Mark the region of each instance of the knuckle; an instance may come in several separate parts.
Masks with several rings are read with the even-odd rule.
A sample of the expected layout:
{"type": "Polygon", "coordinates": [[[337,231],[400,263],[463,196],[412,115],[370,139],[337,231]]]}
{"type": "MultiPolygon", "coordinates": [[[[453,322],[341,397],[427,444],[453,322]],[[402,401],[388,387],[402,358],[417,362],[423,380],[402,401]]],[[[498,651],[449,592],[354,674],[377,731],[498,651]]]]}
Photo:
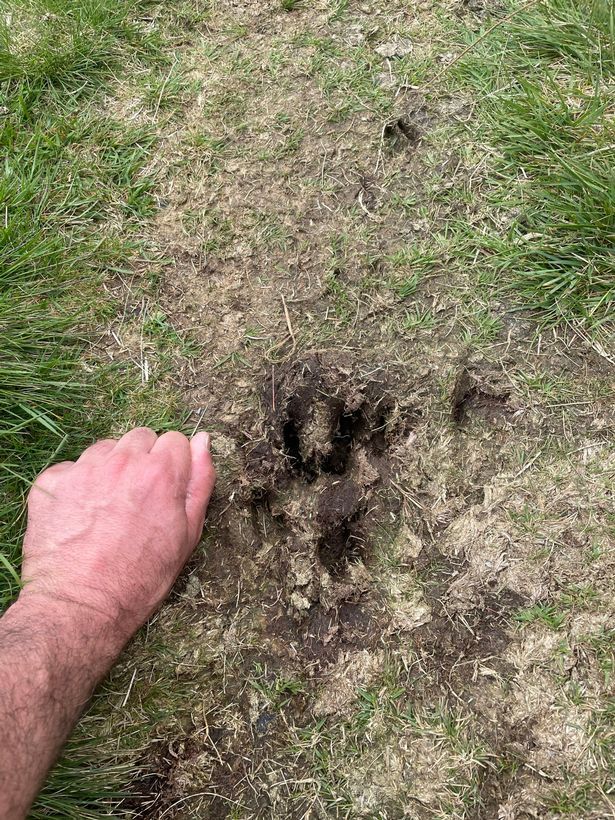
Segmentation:
{"type": "Polygon", "coordinates": [[[63,462],[61,463],[55,464],[45,469],[38,475],[33,483],[33,486],[39,486],[48,483],[51,479],[55,480],[56,476],[66,468],[71,462],[63,462]]]}
{"type": "Polygon", "coordinates": [[[59,478],[65,472],[67,467],[72,466],[73,462],[67,461],[50,466],[41,472],[32,483],[27,500],[29,505],[36,502],[42,495],[47,495],[57,487],[59,478]]]}
{"type": "Polygon", "coordinates": [[[97,442],[91,446],[103,449],[103,448],[107,448],[117,443],[116,439],[106,438],[107,439],[102,439],[97,442]]]}
{"type": "Polygon", "coordinates": [[[109,462],[116,473],[120,473],[126,470],[131,462],[134,461],[135,457],[134,453],[128,450],[122,450],[112,454],[109,462]]]}

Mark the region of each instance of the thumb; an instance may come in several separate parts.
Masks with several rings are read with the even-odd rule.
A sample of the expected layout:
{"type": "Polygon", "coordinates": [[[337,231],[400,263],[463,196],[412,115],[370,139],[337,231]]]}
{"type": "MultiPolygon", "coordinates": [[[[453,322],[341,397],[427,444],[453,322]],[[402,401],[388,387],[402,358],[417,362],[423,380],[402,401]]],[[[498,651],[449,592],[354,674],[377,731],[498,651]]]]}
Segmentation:
{"type": "Polygon", "coordinates": [[[208,503],[214,487],[216,475],[210,452],[210,437],[208,433],[203,432],[198,434],[190,440],[191,458],[191,472],[186,494],[186,513],[190,529],[194,536],[194,544],[195,546],[201,534],[208,503]]]}

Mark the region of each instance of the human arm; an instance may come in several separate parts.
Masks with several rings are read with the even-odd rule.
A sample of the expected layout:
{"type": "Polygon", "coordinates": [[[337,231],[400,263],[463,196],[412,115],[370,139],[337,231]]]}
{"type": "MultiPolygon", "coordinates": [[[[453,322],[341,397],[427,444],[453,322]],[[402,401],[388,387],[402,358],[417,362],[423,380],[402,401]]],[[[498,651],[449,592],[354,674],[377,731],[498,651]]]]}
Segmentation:
{"type": "Polygon", "coordinates": [[[22,819],[96,686],[112,666],[128,640],[163,601],[200,537],[207,505],[215,479],[207,434],[199,434],[190,441],[177,432],[158,437],[147,428],[138,428],[117,441],[100,441],[85,451],[77,461],[55,465],[41,474],[31,489],[28,501],[28,525],[24,541],[23,588],[16,602],[0,620],[0,819],[22,819]]]}

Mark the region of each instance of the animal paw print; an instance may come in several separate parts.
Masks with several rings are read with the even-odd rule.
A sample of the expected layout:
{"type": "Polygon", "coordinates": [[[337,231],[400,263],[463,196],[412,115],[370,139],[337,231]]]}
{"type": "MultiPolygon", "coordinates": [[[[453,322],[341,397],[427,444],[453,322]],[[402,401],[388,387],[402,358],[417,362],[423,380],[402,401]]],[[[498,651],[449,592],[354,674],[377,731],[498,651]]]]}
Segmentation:
{"type": "Polygon", "coordinates": [[[266,511],[269,535],[274,529],[285,544],[288,570],[285,591],[288,605],[295,618],[306,617],[317,605],[332,610],[343,601],[359,599],[364,593],[372,546],[372,532],[387,503],[383,498],[390,471],[389,447],[402,433],[402,425],[393,400],[382,383],[353,376],[339,367],[325,365],[317,356],[283,369],[267,382],[264,398],[266,413],[263,439],[251,449],[249,469],[257,504],[266,511]]]}

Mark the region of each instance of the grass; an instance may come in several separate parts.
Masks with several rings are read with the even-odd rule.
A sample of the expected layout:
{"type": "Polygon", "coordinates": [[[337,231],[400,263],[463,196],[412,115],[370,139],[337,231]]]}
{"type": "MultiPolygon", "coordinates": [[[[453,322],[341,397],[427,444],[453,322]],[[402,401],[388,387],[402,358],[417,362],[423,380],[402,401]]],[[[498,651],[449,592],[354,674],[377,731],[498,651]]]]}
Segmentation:
{"type": "Polygon", "coordinates": [[[265,698],[272,708],[278,709],[287,704],[287,703],[292,696],[302,693],[306,687],[301,680],[279,676],[272,675],[263,664],[257,663],[254,667],[251,683],[252,687],[265,698]]]}
{"type": "Polygon", "coordinates": [[[488,204],[496,210],[506,209],[512,217],[503,221],[509,226],[494,237],[475,237],[488,254],[495,287],[515,294],[544,322],[577,322],[594,331],[615,318],[615,286],[613,249],[615,241],[615,124],[609,113],[613,104],[612,80],[615,68],[615,19],[612,0],[577,3],[570,0],[543,0],[519,13],[519,6],[509,6],[503,24],[485,36],[493,21],[476,33],[467,53],[450,71],[454,80],[480,97],[472,121],[473,136],[494,147],[496,157],[488,183],[488,204]]]}
{"type": "MultiPolygon", "coordinates": [[[[0,172],[0,464],[2,469],[0,602],[6,608],[18,591],[24,498],[35,475],[53,460],[71,458],[83,447],[129,414],[124,402],[132,380],[126,372],[107,373],[84,360],[90,327],[103,322],[111,309],[98,288],[103,275],[124,272],[137,247],[130,237],[142,220],[152,213],[152,179],[143,171],[154,141],[151,132],[114,121],[100,105],[106,82],[123,62],[156,58],[156,36],[138,21],[144,4],[119,0],[48,0],[16,3],[0,23],[0,148],[4,160],[0,172]]],[[[129,761],[117,763],[105,756],[105,744],[82,735],[71,742],[64,760],[52,774],[31,816],[85,818],[105,816],[121,786],[127,781],[129,761]]]]}
{"type": "MultiPolygon", "coordinates": [[[[473,47],[448,69],[445,80],[476,104],[465,137],[469,156],[489,169],[476,183],[432,191],[409,176],[405,186],[383,177],[382,195],[366,215],[356,204],[352,154],[374,175],[383,123],[397,114],[408,86],[421,86],[436,69],[421,46],[422,18],[411,31],[416,50],[385,68],[375,48],[396,23],[383,12],[383,31],[369,25],[354,45],[344,27],[354,14],[347,0],[331,2],[329,21],[340,28],[311,34],[312,8],[300,0],[278,0],[278,16],[293,32],[269,43],[270,51],[246,53],[244,17],[230,15],[221,35],[214,5],[185,2],[161,12],[134,0],[17,0],[0,33],[0,142],[4,160],[0,175],[0,462],[3,466],[0,594],[5,607],[17,592],[24,498],[31,480],[49,461],[70,457],[96,436],[135,422],[165,428],[175,419],[173,390],[155,395],[152,385],[135,389],[128,370],[102,371],[87,353],[91,333],[114,315],[115,306],[101,296],[101,281],[130,271],[144,223],[155,213],[154,181],[146,171],[159,131],[182,132],[183,108],[199,93],[201,109],[185,134],[173,170],[216,192],[216,198],[179,209],[182,226],[214,267],[237,264],[236,243],[241,238],[259,258],[294,258],[293,207],[280,214],[276,202],[251,203],[243,211],[229,206],[232,168],[252,161],[267,180],[267,163],[276,163],[294,184],[298,169],[325,200],[343,181],[329,178],[330,131],[348,158],[348,200],[332,201],[321,270],[324,316],[307,302],[302,326],[302,280],[293,281],[291,312],[300,342],[322,324],[323,343],[354,342],[365,303],[384,318],[395,311],[398,338],[426,344],[459,309],[462,340],[468,349],[491,346],[507,328],[493,297],[529,307],[543,323],[581,323],[596,332],[613,318],[614,163],[612,106],[613,48],[612,2],[541,1],[516,14],[517,5],[495,10],[501,24],[485,36],[495,19],[480,20],[472,33],[448,20],[447,43],[429,33],[429,50],[473,47]],[[106,95],[124,81],[154,130],[116,122],[106,107],[106,95]],[[388,211],[418,224],[415,240],[386,239],[388,224],[370,222],[388,211]],[[441,229],[441,214],[463,213],[478,202],[486,214],[441,229]],[[212,17],[211,33],[185,58],[179,48],[212,17]],[[437,293],[443,270],[451,302],[425,302],[437,293]],[[167,16],[164,44],[151,21],[157,12],[167,16]],[[473,291],[465,295],[455,276],[462,263],[473,291]],[[322,158],[307,164],[314,140],[323,140],[322,158]],[[304,113],[293,95],[302,85],[309,103],[304,113]],[[377,302],[383,288],[396,306],[377,302]]],[[[376,777],[384,759],[406,757],[411,772],[424,770],[414,751],[432,756],[437,779],[429,802],[444,816],[472,816],[480,809],[482,776],[495,765],[467,711],[417,699],[416,688],[398,669],[391,679],[359,687],[350,712],[314,721],[307,715],[314,682],[290,671],[275,676],[265,661],[250,668],[249,689],[281,724],[288,719],[290,744],[275,782],[295,772],[297,801],[308,794],[338,816],[355,816],[358,799],[371,792],[394,803],[374,809],[374,818],[405,810],[412,781],[393,775],[383,788],[376,777]]],[[[139,675],[104,692],[44,790],[32,817],[96,817],[111,813],[136,757],[153,739],[184,738],[195,704],[212,685],[207,667],[195,687],[187,664],[179,679],[180,654],[157,647],[156,626],[138,661],[139,675]],[[116,707],[119,689],[132,695],[128,709],[116,707]],[[109,746],[126,749],[126,757],[115,760],[109,746]],[[101,741],[90,739],[102,725],[101,741]]],[[[520,636],[545,627],[563,637],[574,619],[603,605],[603,593],[588,582],[549,589],[545,600],[515,612],[520,636]]],[[[134,326],[153,357],[192,356],[200,349],[178,331],[172,307],[162,309],[145,297],[134,326]]],[[[261,326],[247,325],[241,349],[210,357],[212,372],[257,371],[248,348],[265,349],[273,334],[264,309],[261,326]]],[[[566,376],[529,368],[510,377],[524,395],[565,402],[573,395],[566,376]]],[[[613,674],[613,634],[605,631],[583,639],[583,648],[608,684],[613,674]]],[[[552,793],[553,811],[575,815],[594,799],[587,786],[571,777],[570,789],[552,793]]],[[[548,517],[530,501],[517,522],[520,530],[539,536],[548,517]]],[[[423,150],[442,163],[427,125],[423,150]]],[[[413,166],[425,153],[409,157],[408,172],[429,175],[433,169],[413,166]]],[[[399,157],[385,151],[386,169],[397,169],[399,157]]],[[[186,626],[177,620],[177,645],[187,638],[186,626]]],[[[586,692],[571,690],[570,698],[581,706],[586,692]]],[[[262,282],[277,282],[273,267],[262,282]]],[[[606,735],[606,715],[596,741],[606,735]]]]}
{"type": "Polygon", "coordinates": [[[364,47],[340,48],[333,40],[308,36],[297,38],[297,46],[301,48],[311,48],[313,52],[307,66],[308,73],[315,78],[329,106],[329,119],[333,122],[343,121],[353,114],[365,110],[375,111],[380,115],[386,115],[391,111],[393,104],[390,93],[382,88],[378,81],[380,61],[372,50],[364,47]]]}
{"type": "Polygon", "coordinates": [[[514,618],[520,625],[530,624],[535,622],[539,622],[554,630],[560,629],[565,620],[565,613],[558,610],[555,605],[538,603],[531,607],[521,610],[515,614],[514,618]]]}
{"type": "Polygon", "coordinates": [[[428,787],[415,776],[410,760],[405,764],[412,778],[399,778],[392,763],[404,748],[416,748],[438,761],[432,785],[438,795],[439,817],[458,817],[477,810],[480,804],[476,789],[482,772],[490,764],[492,754],[476,735],[467,717],[444,701],[432,707],[415,704],[407,690],[402,671],[389,669],[378,687],[358,688],[351,713],[344,719],[318,720],[312,725],[292,731],[289,758],[309,763],[309,770],[318,776],[316,780],[297,780],[299,787],[295,800],[302,791],[305,800],[307,790],[315,790],[311,800],[340,817],[355,817],[359,771],[368,796],[365,808],[371,808],[370,817],[389,817],[421,799],[421,790],[428,787]]]}
{"type": "MultiPolygon", "coordinates": [[[[83,343],[76,327],[98,309],[94,288],[103,270],[117,269],[126,257],[120,233],[135,220],[151,212],[151,179],[141,173],[153,138],[144,131],[130,130],[89,108],[87,103],[98,90],[106,72],[114,66],[124,48],[147,50],[148,36],[139,37],[126,4],[109,0],[104,3],[45,2],[20,4],[0,25],[0,87],[2,110],[0,141],[4,158],[0,183],[2,222],[0,226],[0,325],[2,329],[2,389],[0,393],[0,463],[4,466],[3,520],[10,522],[3,534],[10,562],[16,564],[22,496],[33,476],[52,458],[64,454],[89,437],[92,430],[83,429],[85,418],[76,409],[91,392],[79,358],[83,343]]],[[[0,589],[5,606],[15,591],[11,578],[0,589]]]]}
{"type": "Polygon", "coordinates": [[[552,603],[537,603],[530,607],[518,611],[514,616],[514,620],[522,626],[538,622],[553,630],[558,630],[564,625],[567,615],[572,612],[576,613],[581,610],[595,610],[599,608],[600,599],[596,590],[589,584],[572,584],[560,593],[556,602],[552,603]]]}
{"type": "Polygon", "coordinates": [[[67,820],[96,820],[100,817],[109,817],[107,809],[111,810],[114,802],[122,797],[124,784],[129,781],[134,771],[134,764],[128,755],[124,761],[105,761],[104,765],[100,765],[100,740],[87,739],[73,739],[65,757],[52,772],[40,795],[36,804],[28,816],[33,820],[43,820],[50,817],[61,817],[67,820]]]}

